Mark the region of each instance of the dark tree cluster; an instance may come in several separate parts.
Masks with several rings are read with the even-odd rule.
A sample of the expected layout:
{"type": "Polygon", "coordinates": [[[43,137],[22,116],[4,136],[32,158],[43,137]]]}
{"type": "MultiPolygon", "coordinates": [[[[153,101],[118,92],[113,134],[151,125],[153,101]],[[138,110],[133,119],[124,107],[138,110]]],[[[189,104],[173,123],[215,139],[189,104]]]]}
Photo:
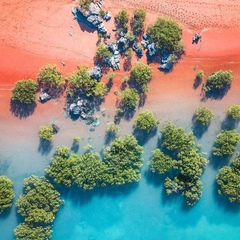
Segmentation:
{"type": "Polygon", "coordinates": [[[222,130],[217,136],[215,141],[215,145],[213,148],[213,155],[219,156],[220,157],[224,156],[231,155],[233,154],[236,148],[237,143],[240,141],[240,135],[235,129],[233,130],[222,130]]]}
{"type": "Polygon", "coordinates": [[[238,152],[233,158],[230,166],[225,166],[219,170],[219,172],[216,178],[217,182],[219,186],[218,193],[224,195],[228,196],[228,199],[232,202],[240,202],[240,193],[239,188],[240,190],[240,153],[238,152]]]}
{"type": "Polygon", "coordinates": [[[0,176],[0,214],[5,210],[6,210],[12,206],[12,201],[14,197],[13,183],[10,179],[5,176],[0,176]]]}
{"type": "Polygon", "coordinates": [[[189,133],[185,132],[183,128],[177,128],[173,123],[167,123],[162,130],[163,137],[162,148],[170,151],[170,155],[164,154],[160,149],[156,149],[153,153],[152,158],[149,163],[150,165],[150,170],[154,172],[156,171],[161,174],[168,172],[170,172],[169,177],[166,177],[164,185],[166,190],[166,194],[178,193],[186,197],[186,203],[191,206],[195,204],[200,199],[202,192],[202,183],[200,179],[203,172],[204,167],[208,162],[202,155],[199,151],[199,146],[195,143],[193,133],[189,133]],[[175,159],[170,156],[173,155],[175,159]],[[176,175],[173,177],[171,176],[176,175]]]}
{"type": "Polygon", "coordinates": [[[140,9],[135,9],[133,13],[134,15],[131,21],[131,27],[134,34],[134,35],[138,36],[138,35],[143,33],[144,29],[144,24],[146,16],[146,12],[144,10],[140,9]]]}
{"type": "Polygon", "coordinates": [[[170,52],[180,51],[179,50],[179,48],[182,48],[180,40],[181,40],[182,33],[182,29],[178,24],[178,23],[171,19],[165,18],[158,18],[156,22],[148,27],[147,32],[150,37],[151,41],[155,42],[157,46],[160,50],[166,50],[170,52]]]}
{"type": "Polygon", "coordinates": [[[106,147],[103,151],[103,159],[97,154],[90,151],[83,154],[84,155],[70,154],[69,148],[65,147],[59,148],[52,160],[52,164],[47,167],[46,172],[49,176],[53,178],[53,181],[59,184],[63,184],[69,187],[73,185],[77,185],[85,190],[90,190],[96,187],[111,185],[122,185],[131,182],[136,182],[140,180],[140,168],[142,165],[142,160],[141,155],[143,152],[143,148],[139,146],[136,139],[132,135],[128,135],[124,138],[118,138],[113,141],[110,147],[106,147]]]}
{"type": "Polygon", "coordinates": [[[24,194],[20,196],[16,203],[17,211],[23,218],[24,216],[25,221],[16,227],[14,231],[15,239],[19,240],[22,239],[29,239],[46,240],[50,238],[52,233],[51,226],[57,214],[61,204],[64,202],[60,198],[60,193],[54,189],[53,185],[44,177],[38,177],[33,175],[26,179],[25,179],[23,184],[24,188],[24,194]]]}

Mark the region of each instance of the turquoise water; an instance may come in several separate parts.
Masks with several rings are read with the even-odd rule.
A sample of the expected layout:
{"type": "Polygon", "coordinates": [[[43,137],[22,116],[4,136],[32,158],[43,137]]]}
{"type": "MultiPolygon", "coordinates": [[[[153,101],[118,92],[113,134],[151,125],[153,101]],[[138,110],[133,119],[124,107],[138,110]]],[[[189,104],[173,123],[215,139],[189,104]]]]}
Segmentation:
{"type": "MultiPolygon", "coordinates": [[[[157,135],[145,143],[144,164],[142,171],[142,178],[140,182],[117,188],[98,189],[90,192],[83,192],[77,188],[69,189],[63,188],[59,189],[65,202],[59,212],[53,225],[53,240],[131,240],[136,239],[140,240],[183,239],[206,240],[224,239],[238,240],[240,236],[240,210],[238,206],[230,203],[225,199],[217,195],[215,187],[215,178],[218,168],[212,161],[207,167],[202,177],[204,187],[202,199],[192,208],[186,206],[182,197],[176,195],[166,196],[163,187],[163,178],[150,173],[146,164],[152,151],[157,145],[157,135]]],[[[15,128],[8,128],[8,134],[4,134],[0,141],[0,159],[1,163],[0,174],[5,174],[15,182],[16,199],[22,191],[22,180],[32,174],[43,175],[53,153],[53,148],[48,152],[38,152],[39,140],[36,133],[39,126],[53,120],[51,116],[44,116],[45,121],[34,122],[34,115],[30,125],[29,120],[14,120],[18,125],[17,134],[15,128]]],[[[54,145],[64,145],[71,146],[73,136],[80,136],[85,138],[80,144],[80,153],[83,146],[88,144],[89,136],[93,139],[94,150],[100,151],[104,143],[104,134],[106,122],[112,119],[102,119],[101,125],[93,132],[89,132],[87,127],[82,122],[65,119],[59,114],[58,119],[54,119],[60,127],[60,133],[55,137],[54,145]]],[[[220,129],[224,116],[219,106],[214,109],[215,117],[208,130],[198,142],[202,144],[202,150],[210,155],[210,151],[215,137],[220,129]]],[[[13,240],[13,230],[21,220],[13,205],[10,211],[0,216],[0,240],[13,240]]],[[[179,126],[185,126],[186,130],[191,130],[191,111],[180,114],[189,108],[187,103],[181,108],[172,115],[172,120],[179,126]]],[[[122,129],[122,135],[131,131],[131,123],[121,123],[122,129]]],[[[4,132],[7,126],[2,126],[0,131],[4,132]]],[[[166,113],[174,110],[165,107],[166,113]]]]}

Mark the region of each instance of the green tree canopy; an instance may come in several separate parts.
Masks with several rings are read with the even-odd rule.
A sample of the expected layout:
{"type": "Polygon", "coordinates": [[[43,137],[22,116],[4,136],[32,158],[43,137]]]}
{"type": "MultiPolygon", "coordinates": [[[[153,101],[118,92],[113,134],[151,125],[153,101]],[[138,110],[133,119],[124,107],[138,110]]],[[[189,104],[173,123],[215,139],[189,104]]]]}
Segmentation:
{"type": "Polygon", "coordinates": [[[79,5],[83,8],[87,10],[88,8],[89,10],[90,5],[92,1],[93,0],[79,0],[79,5]]]}
{"type": "Polygon", "coordinates": [[[155,149],[152,153],[152,157],[150,161],[147,163],[150,165],[150,169],[152,172],[156,172],[156,170],[159,174],[163,174],[167,172],[176,165],[177,162],[170,157],[170,156],[165,154],[159,149],[155,149]]]}
{"type": "Polygon", "coordinates": [[[140,113],[136,120],[134,122],[134,126],[141,129],[142,130],[146,130],[144,131],[149,132],[155,127],[156,127],[159,122],[156,118],[155,120],[154,114],[150,111],[148,110],[144,110],[144,111],[140,113]]]}
{"type": "Polygon", "coordinates": [[[196,79],[201,80],[202,80],[202,79],[204,76],[204,71],[203,70],[199,70],[196,75],[196,79]]]}
{"type": "Polygon", "coordinates": [[[52,184],[44,177],[38,177],[33,175],[28,178],[24,180],[24,194],[20,196],[16,203],[17,211],[20,215],[24,217],[27,224],[51,224],[54,220],[57,213],[60,207],[63,202],[60,198],[59,192],[55,190],[52,184]]]}
{"type": "Polygon", "coordinates": [[[21,240],[26,239],[26,240],[30,239],[39,240],[47,240],[51,238],[52,236],[52,231],[50,226],[41,226],[33,227],[33,226],[26,223],[21,223],[14,229],[15,240],[21,240]]]}
{"type": "Polygon", "coordinates": [[[220,194],[227,195],[231,203],[232,202],[240,202],[240,191],[239,193],[240,185],[240,154],[238,151],[231,161],[231,165],[229,166],[225,166],[219,170],[219,172],[217,176],[216,177],[217,182],[219,186],[218,193],[220,194]]]}
{"type": "Polygon", "coordinates": [[[136,62],[132,68],[131,68],[130,72],[131,76],[141,88],[145,88],[143,87],[151,80],[152,76],[152,71],[151,67],[145,64],[140,62],[136,62]]]}
{"type": "Polygon", "coordinates": [[[69,78],[68,79],[70,88],[79,89],[85,89],[89,83],[91,79],[89,72],[89,70],[87,66],[83,64],[82,64],[78,66],[78,70],[71,74],[69,78]]]}
{"type": "Polygon", "coordinates": [[[129,15],[127,11],[125,10],[121,10],[115,17],[115,24],[116,24],[118,28],[123,28],[127,29],[128,27],[129,15]]]}
{"type": "Polygon", "coordinates": [[[135,108],[138,103],[139,99],[139,98],[138,94],[136,90],[131,88],[128,88],[124,90],[121,95],[122,99],[122,102],[126,107],[132,109],[130,108],[135,108]]]}
{"type": "Polygon", "coordinates": [[[212,119],[213,119],[214,115],[211,109],[209,109],[205,107],[199,107],[195,112],[196,120],[202,124],[204,125],[208,125],[212,119]]]}
{"type": "Polygon", "coordinates": [[[0,214],[5,210],[11,207],[12,205],[12,201],[14,197],[13,183],[10,179],[5,176],[0,176],[0,214]]]}
{"type": "Polygon", "coordinates": [[[120,126],[116,125],[114,122],[111,122],[107,123],[107,132],[110,132],[115,133],[120,132],[121,129],[120,126]]]}
{"type": "Polygon", "coordinates": [[[235,104],[231,106],[227,111],[227,116],[228,116],[235,120],[240,118],[240,105],[237,105],[235,104]]]}
{"type": "Polygon", "coordinates": [[[73,185],[77,185],[85,190],[90,190],[96,187],[111,185],[121,185],[127,182],[139,181],[140,177],[140,171],[139,169],[142,165],[142,160],[141,155],[143,152],[143,148],[139,146],[136,139],[132,135],[128,135],[124,138],[118,138],[113,141],[111,146],[104,149],[103,159],[101,159],[100,155],[89,151],[81,155],[73,154],[68,155],[64,154],[60,151],[57,152],[52,159],[52,164],[47,167],[46,172],[49,176],[53,178],[53,181],[59,184],[63,184],[69,187],[73,185]]]}
{"type": "Polygon", "coordinates": [[[240,135],[235,129],[233,130],[222,130],[217,136],[215,142],[215,147],[213,147],[213,154],[218,156],[231,155],[233,154],[236,148],[236,144],[240,141],[240,135]]]}
{"type": "Polygon", "coordinates": [[[135,9],[133,13],[134,15],[131,22],[131,26],[132,30],[135,35],[138,35],[142,33],[144,29],[144,24],[146,16],[146,12],[144,10],[140,9],[135,9]]]}
{"type": "Polygon", "coordinates": [[[49,64],[42,66],[38,74],[38,82],[40,86],[42,85],[48,87],[56,88],[60,87],[63,83],[62,73],[61,72],[59,68],[55,64],[51,65],[52,64],[49,64]]]}
{"type": "Polygon", "coordinates": [[[162,147],[166,149],[176,157],[176,160],[172,160],[170,156],[162,153],[160,149],[156,149],[153,153],[153,157],[150,161],[150,170],[154,172],[156,171],[159,173],[165,173],[173,168],[175,170],[176,176],[172,178],[172,174],[168,177],[166,177],[164,185],[166,190],[166,194],[178,193],[186,197],[186,203],[191,206],[195,204],[199,199],[202,193],[202,183],[200,179],[203,172],[204,167],[208,162],[202,155],[199,151],[199,146],[195,143],[193,133],[189,133],[185,132],[183,128],[177,128],[173,123],[166,123],[162,130],[162,147]]]}
{"type": "Polygon", "coordinates": [[[149,35],[151,40],[156,43],[157,47],[162,50],[166,50],[172,52],[172,51],[176,51],[179,47],[180,42],[182,34],[182,29],[174,20],[166,18],[158,18],[155,23],[149,26],[147,30],[148,35],[149,35]]]}
{"type": "Polygon", "coordinates": [[[110,58],[112,55],[112,54],[105,44],[101,43],[97,46],[96,55],[97,59],[101,62],[105,60],[106,58],[110,58]]]}
{"type": "Polygon", "coordinates": [[[39,138],[49,141],[52,141],[53,139],[54,130],[53,127],[49,126],[41,126],[40,130],[38,136],[39,134],[39,138]]]}
{"type": "Polygon", "coordinates": [[[26,80],[20,80],[15,83],[15,86],[12,90],[12,100],[16,100],[22,102],[20,103],[30,104],[34,102],[35,102],[37,95],[36,93],[38,85],[34,80],[30,79],[26,80]]]}
{"type": "Polygon", "coordinates": [[[234,78],[232,74],[232,71],[228,70],[227,71],[219,70],[219,71],[214,73],[210,76],[208,77],[204,87],[203,89],[207,92],[213,90],[223,90],[225,87],[230,86],[230,85],[234,78]]]}

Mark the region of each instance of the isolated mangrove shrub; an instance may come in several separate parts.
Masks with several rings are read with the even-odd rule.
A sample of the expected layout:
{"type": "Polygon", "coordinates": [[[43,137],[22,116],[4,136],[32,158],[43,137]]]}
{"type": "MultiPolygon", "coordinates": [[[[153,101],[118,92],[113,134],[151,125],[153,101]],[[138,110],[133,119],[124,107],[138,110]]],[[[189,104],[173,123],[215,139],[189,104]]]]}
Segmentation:
{"type": "Polygon", "coordinates": [[[5,176],[0,176],[0,214],[5,210],[6,210],[12,206],[12,201],[15,196],[14,197],[13,183],[10,179],[5,176]]]}
{"type": "Polygon", "coordinates": [[[232,119],[236,120],[240,118],[240,105],[235,105],[237,104],[233,105],[227,110],[227,116],[232,118],[232,119]]]}
{"type": "Polygon", "coordinates": [[[131,21],[131,26],[132,30],[135,35],[139,35],[139,34],[143,33],[144,29],[144,24],[146,16],[146,11],[145,11],[142,9],[135,9],[133,13],[134,15],[131,21]]]}
{"type": "Polygon", "coordinates": [[[120,28],[127,29],[128,27],[129,15],[127,11],[126,10],[122,10],[115,16],[114,20],[115,18],[115,23],[118,28],[120,28]]]}
{"type": "Polygon", "coordinates": [[[134,122],[134,126],[141,129],[142,130],[147,131],[145,132],[150,132],[153,128],[157,126],[158,123],[159,125],[159,121],[155,118],[153,113],[152,112],[148,110],[144,110],[144,111],[140,113],[136,120],[134,122]]]}
{"type": "Polygon", "coordinates": [[[225,166],[219,170],[219,172],[217,176],[216,175],[216,180],[219,186],[218,193],[224,195],[228,196],[228,199],[232,202],[240,202],[240,191],[239,193],[240,185],[240,154],[238,151],[231,161],[231,165],[229,166],[225,166]]]}
{"type": "Polygon", "coordinates": [[[104,43],[100,43],[97,47],[96,53],[96,57],[98,61],[103,62],[106,58],[110,58],[112,55],[112,54],[105,44],[104,43]]]}
{"type": "Polygon", "coordinates": [[[213,154],[221,157],[225,155],[232,155],[234,152],[236,148],[237,143],[240,141],[240,135],[235,129],[233,130],[222,130],[217,136],[215,141],[215,145],[213,148],[213,154]]]}
{"type": "Polygon", "coordinates": [[[150,165],[150,170],[154,172],[156,171],[161,174],[174,170],[165,180],[164,186],[167,194],[178,193],[185,197],[187,205],[191,206],[197,203],[201,196],[202,192],[202,183],[200,179],[203,172],[204,167],[208,162],[199,151],[199,146],[195,143],[193,133],[189,133],[185,132],[183,128],[177,128],[173,123],[168,123],[163,127],[162,132],[163,138],[161,147],[170,151],[167,155],[163,153],[160,149],[156,149],[153,153],[152,157],[149,163],[150,165]],[[173,160],[169,154],[173,154],[175,156],[175,160],[173,160]]]}
{"type": "Polygon", "coordinates": [[[122,102],[124,106],[130,109],[132,109],[136,107],[138,103],[139,99],[139,96],[136,90],[131,88],[128,88],[124,90],[121,95],[122,99],[122,102]]]}
{"type": "Polygon", "coordinates": [[[15,86],[12,90],[12,100],[15,100],[21,102],[21,103],[30,104],[34,102],[35,102],[37,95],[36,93],[38,85],[34,80],[30,79],[26,80],[20,80],[15,83],[15,86]]]}
{"type": "Polygon", "coordinates": [[[214,115],[211,109],[204,107],[199,107],[195,112],[195,116],[197,121],[199,122],[203,125],[208,125],[212,119],[213,119],[214,115]]]}
{"type": "Polygon", "coordinates": [[[199,70],[196,75],[196,79],[201,80],[203,79],[204,75],[204,71],[203,70],[199,70]]]}
{"type": "Polygon", "coordinates": [[[232,74],[232,71],[228,70],[227,71],[219,70],[219,71],[214,73],[210,76],[208,77],[204,87],[203,88],[206,92],[214,90],[223,90],[230,85],[234,78],[232,74]]]}
{"type": "Polygon", "coordinates": [[[52,141],[53,139],[54,130],[53,127],[49,126],[41,126],[38,136],[39,136],[39,138],[49,141],[52,141]]]}
{"type": "Polygon", "coordinates": [[[74,138],[73,136],[73,142],[76,143],[80,143],[81,140],[80,137],[75,136],[74,138]]]}
{"type": "Polygon", "coordinates": [[[152,72],[151,67],[146,64],[145,64],[141,62],[136,62],[133,67],[132,67],[130,71],[132,79],[133,77],[137,83],[141,85],[145,84],[150,80],[152,76],[152,72]]]}
{"type": "Polygon", "coordinates": [[[179,47],[183,48],[180,46],[180,42],[182,34],[182,29],[178,23],[171,19],[167,18],[161,18],[159,17],[154,24],[152,24],[148,27],[147,32],[150,37],[151,41],[155,42],[158,48],[162,50],[166,50],[170,52],[177,51],[175,50],[179,51],[179,47]]]}
{"type": "Polygon", "coordinates": [[[109,122],[108,124],[107,122],[107,132],[112,133],[116,133],[120,132],[121,129],[119,125],[117,125],[113,122],[109,122]]]}
{"type": "Polygon", "coordinates": [[[37,77],[39,85],[42,86],[56,88],[60,87],[64,82],[63,79],[62,74],[59,68],[54,64],[48,64],[41,67],[37,77]]]}

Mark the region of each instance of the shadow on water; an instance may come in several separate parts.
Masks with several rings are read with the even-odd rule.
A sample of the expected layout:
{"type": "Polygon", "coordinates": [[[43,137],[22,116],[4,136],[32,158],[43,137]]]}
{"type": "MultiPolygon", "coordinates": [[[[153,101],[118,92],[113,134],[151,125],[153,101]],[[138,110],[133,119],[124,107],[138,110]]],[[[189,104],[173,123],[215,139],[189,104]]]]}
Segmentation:
{"type": "Polygon", "coordinates": [[[224,119],[224,120],[221,125],[221,129],[224,130],[231,130],[236,128],[239,122],[239,120],[235,120],[232,118],[228,116],[224,119]]]}
{"type": "Polygon", "coordinates": [[[20,118],[20,119],[25,118],[26,118],[31,115],[32,115],[35,110],[36,106],[37,106],[35,102],[30,104],[20,103],[22,102],[11,100],[10,103],[10,110],[13,115],[20,118]]]}
{"type": "Polygon", "coordinates": [[[232,156],[225,155],[227,156],[220,157],[213,154],[213,151],[211,151],[210,155],[208,159],[209,159],[209,165],[210,165],[216,170],[224,166],[228,165],[229,161],[231,157],[232,156]]]}
{"type": "Polygon", "coordinates": [[[219,189],[219,186],[216,181],[214,181],[213,192],[215,202],[227,212],[235,213],[236,214],[240,212],[240,207],[239,203],[233,202],[234,203],[230,202],[230,201],[227,196],[219,194],[217,190],[219,189]]]}
{"type": "Polygon", "coordinates": [[[133,132],[132,133],[135,137],[137,140],[139,144],[143,146],[144,145],[152,138],[157,134],[157,127],[156,127],[149,132],[147,132],[138,128],[134,128],[133,132]]]}
{"type": "Polygon", "coordinates": [[[143,174],[147,182],[147,184],[152,185],[156,188],[160,188],[158,187],[164,184],[165,177],[166,179],[166,174],[159,174],[155,172],[156,173],[151,172],[149,168],[148,170],[144,171],[144,173],[143,174]]]}
{"type": "Polygon", "coordinates": [[[40,138],[40,144],[39,142],[38,153],[39,151],[42,155],[46,155],[49,154],[49,153],[53,147],[52,142],[47,140],[43,139],[40,138]]]}
{"type": "Polygon", "coordinates": [[[71,147],[71,151],[75,153],[77,153],[79,149],[80,146],[78,142],[73,142],[71,147]]]}
{"type": "Polygon", "coordinates": [[[137,188],[139,184],[140,183],[127,183],[121,186],[117,186],[99,187],[92,190],[84,191],[76,186],[73,186],[70,188],[63,186],[58,187],[58,191],[60,191],[62,198],[65,199],[70,198],[74,203],[74,204],[82,206],[87,204],[92,201],[93,197],[104,197],[106,196],[114,198],[119,197],[124,195],[125,196],[130,194],[134,192],[137,188]]]}
{"type": "Polygon", "coordinates": [[[200,122],[196,120],[196,115],[194,114],[192,118],[192,130],[194,134],[196,137],[196,138],[200,139],[205,132],[207,131],[210,124],[204,125],[200,122]]]}
{"type": "Polygon", "coordinates": [[[8,218],[9,217],[11,213],[11,209],[13,206],[12,207],[3,211],[0,215],[0,220],[4,220],[8,218]]]}

